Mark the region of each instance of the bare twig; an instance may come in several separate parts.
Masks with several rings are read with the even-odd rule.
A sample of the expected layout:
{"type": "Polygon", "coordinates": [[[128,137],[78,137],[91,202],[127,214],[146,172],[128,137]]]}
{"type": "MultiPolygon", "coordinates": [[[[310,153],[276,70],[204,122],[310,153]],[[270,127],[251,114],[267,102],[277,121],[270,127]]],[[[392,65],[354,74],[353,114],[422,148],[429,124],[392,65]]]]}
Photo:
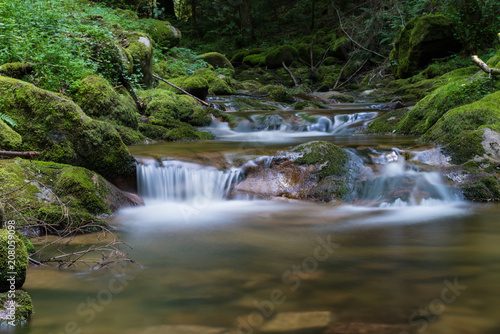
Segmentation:
{"type": "Polygon", "coordinates": [[[472,60],[480,69],[489,74],[490,79],[492,75],[500,75],[500,69],[493,69],[491,68],[476,55],[472,55],[472,60]]]}
{"type": "Polygon", "coordinates": [[[299,86],[299,85],[293,73],[286,65],[284,61],[283,60],[282,64],[285,69],[290,75],[293,80],[293,81],[295,85],[295,86],[299,86]]]}
{"type": "Polygon", "coordinates": [[[156,79],[162,81],[179,90],[185,94],[195,99],[199,102],[206,106],[209,106],[210,104],[195,96],[191,94],[183,89],[164,79],[158,76],[153,74],[152,76],[156,79]]]}
{"type": "Polygon", "coordinates": [[[337,79],[333,88],[334,89],[336,89],[339,81],[346,67],[347,67],[351,60],[351,58],[349,58],[347,62],[344,65],[341,70],[337,79]]]}

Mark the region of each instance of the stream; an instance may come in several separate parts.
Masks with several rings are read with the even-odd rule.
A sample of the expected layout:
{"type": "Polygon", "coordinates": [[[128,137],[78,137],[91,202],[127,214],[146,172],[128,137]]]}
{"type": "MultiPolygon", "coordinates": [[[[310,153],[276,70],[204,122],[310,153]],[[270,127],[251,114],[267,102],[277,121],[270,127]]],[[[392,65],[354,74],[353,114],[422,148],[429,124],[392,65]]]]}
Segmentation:
{"type": "MultiPolygon", "coordinates": [[[[336,323],[380,324],[394,329],[390,333],[468,334],[500,332],[500,286],[500,245],[499,204],[471,204],[462,200],[460,194],[448,187],[438,171],[448,161],[434,148],[416,141],[416,137],[363,135],[359,131],[384,111],[372,104],[330,104],[328,109],[297,111],[282,106],[276,111],[232,112],[235,120],[230,124],[217,122],[205,129],[215,134],[218,140],[201,142],[161,143],[128,147],[138,160],[138,188],[147,205],[119,210],[110,220],[121,238],[131,246],[129,256],[143,265],[89,272],[62,271],[55,268],[30,267],[24,287],[32,297],[36,314],[29,326],[15,332],[36,334],[83,333],[103,334],[108,333],[223,333],[215,328],[226,328],[228,333],[247,334],[257,332],[270,319],[283,312],[332,312],[336,323]],[[234,193],[235,186],[245,178],[242,167],[250,161],[264,161],[289,148],[314,140],[326,140],[349,150],[373,175],[354,189],[351,202],[342,205],[278,198],[271,200],[234,193]],[[202,326],[188,331],[179,325],[202,326]],[[431,158],[422,158],[432,151],[431,158]]],[[[79,236],[77,241],[84,243],[93,236],[79,236]]]]}

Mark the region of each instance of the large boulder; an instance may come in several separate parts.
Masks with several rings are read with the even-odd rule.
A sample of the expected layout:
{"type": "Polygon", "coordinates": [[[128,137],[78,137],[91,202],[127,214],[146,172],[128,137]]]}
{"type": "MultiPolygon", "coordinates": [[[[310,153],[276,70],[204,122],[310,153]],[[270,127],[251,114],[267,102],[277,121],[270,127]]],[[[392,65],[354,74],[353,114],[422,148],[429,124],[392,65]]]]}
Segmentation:
{"type": "Polygon", "coordinates": [[[89,116],[106,120],[111,120],[117,124],[137,129],[138,125],[138,115],[136,105],[132,98],[126,93],[121,95],[111,86],[107,80],[97,75],[90,75],[78,81],[74,84],[75,88],[72,93],[72,98],[83,110],[89,116]]]}
{"type": "Polygon", "coordinates": [[[203,60],[214,67],[215,69],[222,68],[228,69],[234,71],[234,68],[232,64],[223,54],[216,52],[211,52],[203,54],[201,59],[203,60]]]}
{"type": "Polygon", "coordinates": [[[179,45],[181,38],[181,34],[180,30],[173,26],[167,21],[158,20],[154,19],[148,19],[144,20],[141,20],[145,30],[148,34],[155,42],[157,47],[166,48],[171,48],[179,45]]]}
{"type": "MultiPolygon", "coordinates": [[[[204,78],[200,76],[182,76],[168,80],[173,84],[182,89],[186,91],[190,94],[199,98],[200,99],[205,100],[208,94],[209,89],[209,85],[208,81],[204,78]]],[[[159,83],[159,88],[172,91],[178,94],[184,94],[183,92],[163,82],[159,83]]]]}
{"type": "Polygon", "coordinates": [[[153,73],[153,50],[154,42],[146,33],[138,32],[118,31],[116,34],[121,41],[121,43],[133,58],[133,71],[141,73],[143,77],[141,82],[147,87],[151,86],[153,79],[152,75],[153,73]]]}
{"type": "Polygon", "coordinates": [[[389,58],[393,74],[397,78],[406,78],[412,76],[418,70],[423,68],[430,63],[433,58],[439,58],[448,56],[461,50],[461,44],[454,35],[454,22],[449,18],[441,14],[433,14],[416,18],[409,22],[400,33],[390,54],[389,58]]]}
{"type": "Polygon", "coordinates": [[[117,132],[111,124],[92,119],[83,112],[79,106],[63,95],[44,90],[22,81],[0,76],[0,89],[2,93],[2,102],[0,106],[0,113],[8,113],[17,123],[16,130],[23,138],[22,149],[40,151],[42,159],[57,162],[86,167],[101,174],[107,178],[114,178],[133,174],[135,170],[135,161],[128,151],[117,132]]]}
{"type": "Polygon", "coordinates": [[[0,119],[0,149],[9,150],[14,150],[18,149],[21,145],[22,141],[22,137],[4,122],[0,119]]]}
{"type": "Polygon", "coordinates": [[[64,229],[69,223],[75,227],[91,223],[103,223],[97,216],[109,214],[123,207],[140,205],[141,201],[134,196],[118,189],[98,174],[84,168],[50,162],[36,161],[30,161],[17,158],[16,159],[0,160],[0,193],[6,193],[14,189],[23,188],[9,198],[8,203],[20,211],[6,210],[5,220],[25,221],[20,218],[20,214],[43,221],[57,229],[64,229]],[[65,203],[64,207],[60,203],[65,203]]]}
{"type": "Polygon", "coordinates": [[[15,226],[9,224],[10,229],[4,228],[0,228],[0,292],[2,293],[11,290],[21,288],[25,282],[28,263],[28,255],[26,246],[22,240],[19,232],[15,232],[15,226]],[[8,274],[12,272],[16,274],[8,274]]]}
{"type": "Polygon", "coordinates": [[[297,49],[292,46],[287,45],[283,45],[270,51],[265,57],[265,65],[271,68],[279,68],[283,67],[283,63],[288,66],[294,61],[299,59],[299,54],[297,49]]]}

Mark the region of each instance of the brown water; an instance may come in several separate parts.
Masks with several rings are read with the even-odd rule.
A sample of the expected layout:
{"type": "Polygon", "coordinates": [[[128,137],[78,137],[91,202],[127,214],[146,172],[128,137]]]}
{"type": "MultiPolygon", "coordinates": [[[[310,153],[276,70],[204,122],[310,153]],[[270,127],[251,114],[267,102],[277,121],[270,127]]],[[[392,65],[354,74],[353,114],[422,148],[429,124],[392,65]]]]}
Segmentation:
{"type": "MultiPolygon", "coordinates": [[[[153,332],[152,327],[164,325],[193,325],[228,328],[233,333],[249,333],[258,331],[260,320],[266,320],[280,312],[329,311],[335,314],[339,323],[403,324],[411,333],[452,334],[500,333],[500,261],[500,205],[477,205],[455,201],[416,206],[379,208],[278,201],[206,201],[190,203],[153,202],[144,207],[121,210],[111,221],[124,241],[131,245],[130,256],[143,265],[143,269],[136,266],[93,272],[62,271],[54,268],[30,268],[24,288],[31,294],[36,312],[29,328],[17,329],[16,333],[44,334],[49,333],[168,333],[167,329],[153,332]],[[270,301],[277,291],[281,296],[279,305],[270,301]]],[[[224,159],[229,155],[267,155],[283,148],[311,140],[329,140],[344,147],[397,148],[416,148],[415,137],[377,136],[302,136],[285,136],[286,140],[250,142],[215,141],[196,143],[165,143],[129,147],[133,155],[213,162],[216,155],[224,159]]]]}
{"type": "MultiPolygon", "coordinates": [[[[187,218],[175,218],[175,208],[169,206],[127,210],[118,215],[115,223],[120,229],[121,236],[135,249],[129,254],[144,265],[145,269],[125,268],[124,283],[117,281],[114,273],[106,271],[86,273],[67,272],[51,268],[30,268],[25,288],[32,295],[36,313],[29,330],[19,332],[34,333],[65,333],[65,327],[77,326],[85,333],[140,333],[151,326],[170,324],[194,324],[208,326],[237,327],[239,317],[245,319],[270,299],[271,290],[279,289],[287,299],[282,305],[275,305],[273,313],[289,311],[333,311],[340,322],[405,323],[414,320],[414,331],[426,327],[426,333],[497,333],[500,328],[499,314],[500,244],[500,207],[496,205],[461,205],[440,208],[430,220],[423,211],[412,211],[413,221],[406,221],[406,210],[384,211],[322,205],[272,202],[225,202],[199,208],[187,218]],[[459,294],[453,302],[437,304],[431,302],[441,300],[443,290],[448,286],[445,280],[459,285],[459,294]],[[338,245],[331,254],[323,249],[314,263],[316,248],[329,239],[338,245]],[[435,305],[426,314],[419,323],[414,319],[414,312],[435,305]],[[300,268],[296,275],[291,273],[292,265],[300,268]],[[154,219],[154,212],[160,214],[160,218],[154,219]]],[[[445,292],[446,302],[454,295],[445,292]]]]}

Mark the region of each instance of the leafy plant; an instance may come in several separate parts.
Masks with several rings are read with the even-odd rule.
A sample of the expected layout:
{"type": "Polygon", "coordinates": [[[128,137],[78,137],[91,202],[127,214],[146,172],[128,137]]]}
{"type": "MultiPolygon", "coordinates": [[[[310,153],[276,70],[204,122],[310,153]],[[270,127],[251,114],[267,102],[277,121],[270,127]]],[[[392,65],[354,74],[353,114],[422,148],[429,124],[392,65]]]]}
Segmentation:
{"type": "Polygon", "coordinates": [[[0,113],[0,120],[4,121],[6,123],[12,127],[18,126],[14,119],[7,115],[2,113],[0,113]]]}

